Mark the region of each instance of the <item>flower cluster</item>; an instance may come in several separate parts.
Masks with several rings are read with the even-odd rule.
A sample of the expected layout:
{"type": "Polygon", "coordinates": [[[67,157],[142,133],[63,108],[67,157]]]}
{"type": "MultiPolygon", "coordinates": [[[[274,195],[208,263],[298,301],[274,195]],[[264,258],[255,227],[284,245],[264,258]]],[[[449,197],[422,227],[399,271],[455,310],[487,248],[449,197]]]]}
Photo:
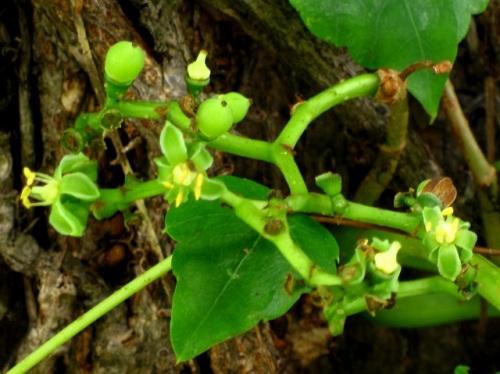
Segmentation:
{"type": "Polygon", "coordinates": [[[24,168],[24,174],[26,178],[26,185],[22,190],[20,198],[23,204],[27,208],[39,206],[51,206],[49,222],[62,235],[81,236],[85,229],[89,211],[89,203],[99,198],[100,194],[99,190],[95,183],[97,176],[97,164],[81,153],[74,155],[68,155],[63,158],[52,176],[46,174],[34,172],[28,168],[24,168]]]}
{"type": "Polygon", "coordinates": [[[429,260],[437,264],[439,272],[443,277],[453,281],[457,278],[462,269],[462,263],[466,263],[471,259],[473,249],[477,239],[477,235],[473,232],[469,231],[470,224],[453,216],[453,209],[450,207],[442,210],[437,206],[431,208],[426,206],[422,211],[426,234],[423,240],[423,243],[429,251],[429,260]]]}
{"type": "Polygon", "coordinates": [[[166,200],[178,206],[187,200],[189,193],[193,192],[195,199],[199,199],[202,194],[202,187],[207,180],[206,171],[213,163],[213,158],[207,150],[203,142],[185,140],[182,132],[167,120],[160,136],[160,146],[164,156],[154,160],[158,168],[159,179],[163,185],[169,190],[165,196],[166,200]]]}

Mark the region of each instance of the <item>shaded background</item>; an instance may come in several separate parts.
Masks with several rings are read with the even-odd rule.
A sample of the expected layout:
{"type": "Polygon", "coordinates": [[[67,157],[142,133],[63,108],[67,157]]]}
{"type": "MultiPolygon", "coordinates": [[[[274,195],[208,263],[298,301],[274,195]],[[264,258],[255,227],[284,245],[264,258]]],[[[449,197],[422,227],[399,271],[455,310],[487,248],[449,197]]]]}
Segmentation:
{"type": "MultiPolygon", "coordinates": [[[[16,199],[22,185],[21,172],[23,165],[51,174],[64,153],[58,139],[63,130],[72,126],[79,113],[93,111],[103,102],[102,70],[105,53],[114,42],[125,39],[138,43],[148,52],[146,67],[128,97],[156,101],[180,98],[186,92],[183,79],[186,64],[194,59],[201,48],[208,49],[212,77],[209,89],[214,92],[239,91],[254,100],[248,116],[234,131],[261,139],[273,140],[289,117],[290,107],[301,98],[307,98],[341,80],[362,73],[363,69],[351,61],[346,51],[317,40],[305,28],[286,0],[195,0],[191,1],[129,0],[3,0],[0,5],[0,189],[0,370],[5,370],[89,308],[171,252],[172,246],[162,233],[165,205],[160,197],[145,201],[146,217],[127,231],[120,215],[100,223],[91,219],[84,238],[59,237],[47,223],[47,209],[25,210],[16,199]]],[[[415,330],[398,330],[373,325],[360,317],[349,318],[343,335],[332,339],[318,311],[305,296],[287,315],[269,323],[262,323],[249,332],[216,347],[191,362],[176,366],[168,335],[170,301],[175,281],[168,275],[110,312],[34,369],[33,373],[331,373],[447,373],[460,363],[472,366],[474,374],[500,370],[500,330],[497,321],[479,321],[415,330]]],[[[352,196],[371,165],[383,136],[388,109],[369,98],[350,101],[321,116],[308,130],[296,148],[298,164],[311,186],[316,175],[329,170],[342,174],[346,197],[352,196]]],[[[393,181],[378,204],[390,208],[394,194],[416,186],[421,180],[440,175],[451,176],[459,190],[456,213],[473,223],[473,229],[480,234],[482,225],[477,216],[473,180],[441,115],[431,127],[426,113],[412,100],[408,142],[393,181]]],[[[486,13],[476,17],[462,46],[451,77],[480,144],[484,146],[486,124],[499,124],[497,81],[500,57],[500,1],[492,0],[486,13]]],[[[156,170],[151,160],[160,153],[157,139],[162,123],[142,120],[127,120],[115,138],[106,140],[107,150],[90,152],[100,161],[100,186],[113,188],[124,182],[123,168],[130,167],[137,178],[152,178],[156,170]]],[[[278,171],[261,163],[218,154],[214,173],[228,173],[251,178],[273,188],[286,188],[278,171]]]]}

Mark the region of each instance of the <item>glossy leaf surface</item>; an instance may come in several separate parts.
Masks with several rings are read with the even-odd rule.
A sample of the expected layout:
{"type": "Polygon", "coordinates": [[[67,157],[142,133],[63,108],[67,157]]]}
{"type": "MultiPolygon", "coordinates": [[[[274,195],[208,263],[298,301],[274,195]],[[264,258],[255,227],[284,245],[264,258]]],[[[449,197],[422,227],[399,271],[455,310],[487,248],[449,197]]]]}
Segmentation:
{"type": "MultiPolygon", "coordinates": [[[[190,201],[176,208],[170,208],[166,220],[166,231],[179,242],[175,249],[172,264],[177,281],[172,310],[171,339],[178,361],[185,361],[203,352],[212,346],[250,329],[260,321],[272,319],[284,314],[295,302],[301,294],[309,290],[300,280],[295,272],[271,242],[264,239],[256,232],[235,216],[231,208],[223,205],[218,201],[190,201]]],[[[326,270],[335,271],[335,260],[338,256],[338,248],[335,240],[327,230],[307,216],[296,215],[288,218],[293,238],[316,263],[326,270]]],[[[269,190],[251,181],[228,177],[222,179],[232,191],[251,198],[265,200],[269,190]]]]}
{"type": "MultiPolygon", "coordinates": [[[[436,62],[447,60],[453,63],[456,57],[458,43],[464,38],[469,26],[471,14],[482,13],[488,4],[488,0],[451,0],[443,1],[419,0],[290,0],[291,4],[297,9],[302,19],[311,32],[320,38],[337,46],[346,46],[354,60],[369,69],[390,68],[401,71],[415,62],[429,60],[436,62]]],[[[422,104],[433,119],[436,115],[446,76],[437,76],[428,71],[421,71],[410,76],[408,83],[408,89],[422,104]]]]}

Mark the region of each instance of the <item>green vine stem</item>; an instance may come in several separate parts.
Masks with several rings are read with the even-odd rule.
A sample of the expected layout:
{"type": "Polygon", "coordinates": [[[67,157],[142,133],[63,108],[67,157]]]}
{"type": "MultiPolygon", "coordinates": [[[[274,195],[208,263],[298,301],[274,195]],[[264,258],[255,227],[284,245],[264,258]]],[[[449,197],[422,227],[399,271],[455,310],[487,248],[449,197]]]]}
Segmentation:
{"type": "Polygon", "coordinates": [[[500,269],[493,263],[484,257],[478,254],[474,254],[470,262],[470,264],[478,268],[476,280],[479,284],[478,293],[486,299],[500,311],[500,269]]]}
{"type": "MultiPolygon", "coordinates": [[[[434,294],[447,295],[456,302],[465,300],[463,296],[457,292],[457,288],[455,284],[439,276],[434,276],[426,278],[415,280],[400,282],[397,295],[396,307],[400,303],[404,303],[403,299],[413,299],[417,296],[428,296],[434,294]]],[[[325,312],[326,317],[341,314],[343,319],[367,310],[366,300],[362,297],[357,297],[350,300],[344,300],[341,307],[337,304],[333,304],[325,312]]],[[[446,322],[446,320],[442,321],[434,320],[432,312],[425,320],[425,324],[421,319],[421,309],[410,311],[404,309],[404,313],[408,314],[395,320],[402,324],[403,320],[407,327],[411,327],[415,325],[423,326],[446,322]]],[[[391,318],[384,318],[385,313],[390,313],[390,311],[382,310],[377,313],[377,316],[382,313],[382,318],[375,317],[375,320],[379,320],[383,323],[387,320],[391,323],[391,318]]],[[[335,332],[341,332],[343,328],[341,319],[340,325],[329,326],[335,332]]],[[[476,309],[476,315],[479,314],[479,308],[476,309]]],[[[398,315],[403,313],[398,310],[398,315]]]]}
{"type": "MultiPolygon", "coordinates": [[[[394,308],[389,310],[381,310],[372,320],[387,326],[402,328],[412,328],[425,327],[447,323],[451,323],[480,318],[484,316],[481,305],[482,301],[480,297],[475,297],[466,302],[462,302],[454,295],[439,293],[433,293],[404,298],[400,298],[399,294],[394,308]]],[[[496,309],[488,305],[486,315],[489,317],[500,317],[500,312],[496,309]]]]}
{"type": "Polygon", "coordinates": [[[386,85],[391,85],[391,92],[394,95],[384,95],[382,101],[387,103],[390,111],[389,119],[387,124],[385,144],[380,145],[379,152],[371,169],[360,185],[353,198],[354,201],[368,205],[372,205],[376,202],[392,180],[406,143],[409,113],[408,106],[406,82],[401,79],[394,70],[381,70],[381,82],[386,82],[386,84],[381,84],[381,90],[386,85]]]}
{"type": "Polygon", "coordinates": [[[242,138],[228,133],[221,136],[215,140],[210,142],[209,146],[219,150],[241,156],[272,163],[278,167],[284,176],[292,194],[300,194],[307,193],[307,187],[294,159],[294,148],[302,134],[313,120],[334,106],[353,98],[365,96],[372,96],[377,92],[380,81],[378,74],[364,74],[347,80],[329,88],[307,100],[296,104],[291,117],[280,134],[272,144],[262,141],[242,138]]]}
{"type": "Polygon", "coordinates": [[[294,111],[291,118],[274,143],[284,145],[292,150],[301,136],[311,122],[320,115],[334,106],[353,98],[365,96],[373,96],[377,92],[380,81],[378,74],[365,74],[354,77],[339,83],[314,96],[306,101],[296,104],[294,111]]]}
{"type": "Polygon", "coordinates": [[[500,214],[498,210],[498,189],[496,171],[494,167],[489,163],[476,141],[468,122],[462,110],[451,81],[447,80],[442,101],[442,106],[446,115],[448,122],[461,149],[467,163],[474,177],[478,190],[478,195],[481,209],[482,223],[486,241],[489,247],[494,248],[500,248],[500,237],[498,229],[500,226],[500,214]]]}
{"type": "Polygon", "coordinates": [[[226,188],[223,189],[220,199],[233,207],[235,214],[246,223],[265,238],[273,243],[287,260],[308,284],[315,286],[322,285],[338,285],[342,282],[339,276],[324,271],[315,265],[314,263],[291,238],[286,217],[287,212],[284,206],[279,208],[274,211],[260,209],[255,206],[252,201],[241,197],[231,192],[226,188]]]}
{"type": "Polygon", "coordinates": [[[346,200],[340,194],[332,198],[325,195],[314,193],[289,196],[286,200],[287,205],[294,212],[313,213],[353,220],[394,229],[418,236],[419,230],[422,222],[420,214],[405,213],[368,206],[346,200]]]}
{"type": "Polygon", "coordinates": [[[172,257],[170,256],[148,270],[118,290],[88,311],[47,341],[31,354],[27,356],[15,366],[6,374],[21,374],[25,373],[36,365],[62,345],[91,324],[115,307],[166,273],[171,270],[172,257]]]}
{"type": "Polygon", "coordinates": [[[226,133],[207,143],[208,146],[215,149],[238,156],[271,163],[272,162],[271,151],[271,143],[265,141],[252,139],[239,136],[230,133],[226,133]]]}

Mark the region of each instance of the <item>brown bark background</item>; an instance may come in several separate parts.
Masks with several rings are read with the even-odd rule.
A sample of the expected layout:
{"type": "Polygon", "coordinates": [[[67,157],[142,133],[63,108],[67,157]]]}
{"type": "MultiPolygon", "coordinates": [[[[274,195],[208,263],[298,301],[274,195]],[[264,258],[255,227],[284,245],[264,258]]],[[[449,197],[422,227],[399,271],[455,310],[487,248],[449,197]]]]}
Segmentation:
{"type": "MultiPolygon", "coordinates": [[[[21,170],[24,165],[51,174],[64,152],[59,143],[60,132],[72,126],[78,114],[95,110],[103,101],[102,70],[104,57],[109,46],[120,40],[133,40],[147,51],[146,68],[130,92],[130,98],[159,101],[180,98],[185,91],[183,76],[187,65],[202,47],[210,52],[211,90],[215,92],[239,91],[254,100],[248,118],[236,130],[255,138],[274,139],[289,116],[290,107],[301,97],[309,97],[339,81],[363,72],[349,57],[345,50],[319,41],[306,30],[293,8],[284,0],[147,0],[4,0],[0,5],[0,109],[3,113],[0,128],[0,369],[4,371],[85,311],[172,251],[171,244],[162,232],[165,207],[160,197],[138,205],[137,212],[146,212],[143,221],[127,231],[120,216],[101,222],[91,220],[84,238],[63,238],[47,225],[47,210],[24,211],[16,198],[22,185],[21,170]]],[[[387,329],[356,317],[349,319],[343,336],[332,338],[318,312],[305,297],[290,313],[216,347],[191,362],[176,365],[169,341],[169,308],[175,281],[168,275],[107,314],[35,368],[32,373],[150,373],[446,373],[459,364],[470,364],[478,373],[499,370],[500,327],[496,321],[471,322],[416,330],[387,329]]],[[[370,167],[384,133],[387,109],[370,98],[350,101],[321,116],[307,132],[296,149],[299,166],[312,186],[315,176],[326,171],[342,173],[346,196],[351,196],[370,167]]],[[[460,192],[456,210],[480,231],[474,200],[474,183],[441,117],[430,128],[423,110],[412,101],[410,135],[395,178],[379,203],[389,207],[395,193],[416,186],[420,181],[440,174],[452,177],[460,192]]],[[[500,54],[500,1],[492,0],[486,13],[476,17],[466,41],[462,44],[452,78],[480,143],[485,144],[486,97],[491,97],[493,87],[484,83],[488,77],[498,77],[500,54]]],[[[162,124],[133,119],[126,122],[116,137],[106,140],[107,150],[92,154],[100,160],[102,186],[115,187],[123,182],[125,168],[140,178],[150,178],[156,173],[152,160],[160,151],[156,140],[162,124]]],[[[220,154],[220,167],[275,188],[284,188],[280,174],[260,163],[220,154]]],[[[497,109],[500,98],[493,90],[493,96],[497,109]]]]}

